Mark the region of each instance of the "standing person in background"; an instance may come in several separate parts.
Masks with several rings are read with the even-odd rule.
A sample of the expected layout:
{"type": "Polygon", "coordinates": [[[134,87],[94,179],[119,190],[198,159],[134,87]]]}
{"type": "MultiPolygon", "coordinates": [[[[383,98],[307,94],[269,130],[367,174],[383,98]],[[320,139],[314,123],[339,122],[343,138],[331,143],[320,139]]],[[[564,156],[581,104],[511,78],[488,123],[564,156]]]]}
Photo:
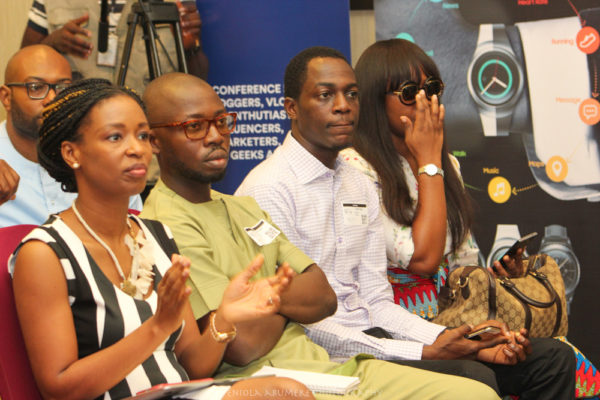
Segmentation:
{"type": "MultiPolygon", "coordinates": [[[[109,9],[108,18],[109,23],[108,50],[102,54],[98,50],[98,23],[101,13],[100,0],[34,0],[29,13],[29,19],[22,40],[21,47],[39,43],[47,44],[64,54],[72,65],[74,76],[86,78],[94,77],[107,79],[116,82],[119,71],[119,66],[128,27],[127,19],[135,0],[107,0],[109,9]]],[[[177,2],[179,11],[188,72],[205,79],[208,72],[208,60],[202,50],[201,33],[201,20],[194,1],[177,2]]],[[[150,79],[141,27],[137,27],[125,84],[142,94],[150,79]]],[[[164,46],[157,45],[163,73],[175,70],[177,61],[173,36],[169,28],[158,27],[156,31],[164,46]]]]}
{"type": "MultiPolygon", "coordinates": [[[[261,269],[263,258],[257,257],[227,286],[211,319],[210,329],[200,335],[188,301],[191,290],[185,283],[190,273],[190,260],[179,255],[169,230],[155,221],[142,220],[128,213],[128,199],[144,188],[148,163],[151,158],[150,131],[141,101],[132,91],[114,86],[107,80],[92,79],[80,81],[64,91],[45,109],[38,150],[41,165],[69,191],[78,193],[70,208],[52,216],[41,226],[28,235],[9,260],[9,269],[12,273],[16,308],[31,366],[42,397],[62,399],[100,398],[116,399],[131,396],[154,385],[210,377],[218,367],[228,344],[235,336],[223,336],[222,332],[235,331],[236,324],[274,314],[279,310],[280,295],[289,285],[292,274],[290,268],[282,267],[275,276],[249,281],[261,269]]],[[[211,399],[244,399],[247,392],[266,400],[275,391],[288,399],[315,399],[305,386],[289,379],[268,378],[237,382],[231,387],[215,386],[207,389],[211,399]]]]}

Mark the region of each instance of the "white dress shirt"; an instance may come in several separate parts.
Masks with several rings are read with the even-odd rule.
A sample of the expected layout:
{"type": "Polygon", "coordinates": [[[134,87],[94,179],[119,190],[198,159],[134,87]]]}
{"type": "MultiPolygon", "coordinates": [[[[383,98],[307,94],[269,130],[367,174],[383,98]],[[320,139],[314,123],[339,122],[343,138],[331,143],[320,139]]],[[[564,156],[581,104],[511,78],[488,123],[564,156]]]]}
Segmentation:
{"type": "Polygon", "coordinates": [[[432,344],[445,327],[428,322],[412,314],[394,303],[392,289],[387,279],[385,246],[382,217],[377,193],[369,179],[338,157],[333,170],[327,168],[288,134],[283,144],[269,157],[252,170],[235,193],[252,196],[295,245],[301,249],[322,268],[338,297],[338,308],[335,314],[320,322],[306,326],[308,335],[317,343],[326,348],[332,357],[345,358],[361,353],[371,354],[380,359],[390,360],[403,359],[421,359],[423,344],[432,344]],[[362,332],[373,327],[382,327],[396,339],[378,339],[362,332]]]}

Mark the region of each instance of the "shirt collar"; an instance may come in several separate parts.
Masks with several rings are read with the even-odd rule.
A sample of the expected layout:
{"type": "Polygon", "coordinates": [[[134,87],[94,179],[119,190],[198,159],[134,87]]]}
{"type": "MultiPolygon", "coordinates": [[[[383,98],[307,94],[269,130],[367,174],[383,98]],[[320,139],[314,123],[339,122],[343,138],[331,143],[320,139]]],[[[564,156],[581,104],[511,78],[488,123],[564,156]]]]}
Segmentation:
{"type": "Polygon", "coordinates": [[[289,131],[281,147],[284,156],[288,161],[292,170],[297,177],[301,184],[305,184],[320,177],[330,175],[334,175],[340,172],[345,165],[342,156],[338,153],[333,169],[329,169],[298,142],[289,131]]]}
{"type": "MultiPolygon", "coordinates": [[[[168,196],[172,198],[178,198],[190,204],[203,204],[209,202],[196,203],[192,203],[187,200],[181,196],[165,184],[159,176],[157,181],[154,186],[157,190],[168,196]]],[[[227,196],[224,194],[215,190],[211,189],[210,191],[211,199],[210,201],[225,201],[227,196]]]]}

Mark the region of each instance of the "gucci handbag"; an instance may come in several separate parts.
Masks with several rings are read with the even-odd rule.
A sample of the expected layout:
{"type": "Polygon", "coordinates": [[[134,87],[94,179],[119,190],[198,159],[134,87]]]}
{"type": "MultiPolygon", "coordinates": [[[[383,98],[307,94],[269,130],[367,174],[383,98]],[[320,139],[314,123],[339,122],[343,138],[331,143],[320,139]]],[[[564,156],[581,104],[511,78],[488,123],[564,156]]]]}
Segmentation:
{"type": "Polygon", "coordinates": [[[516,278],[495,278],[487,269],[480,266],[463,266],[452,271],[438,297],[440,314],[432,321],[443,326],[457,327],[463,324],[475,325],[490,319],[498,320],[507,324],[511,330],[517,331],[521,328],[527,328],[530,337],[550,337],[567,334],[568,324],[564,283],[558,266],[553,258],[544,254],[530,256],[524,263],[527,272],[524,276],[516,278]]]}

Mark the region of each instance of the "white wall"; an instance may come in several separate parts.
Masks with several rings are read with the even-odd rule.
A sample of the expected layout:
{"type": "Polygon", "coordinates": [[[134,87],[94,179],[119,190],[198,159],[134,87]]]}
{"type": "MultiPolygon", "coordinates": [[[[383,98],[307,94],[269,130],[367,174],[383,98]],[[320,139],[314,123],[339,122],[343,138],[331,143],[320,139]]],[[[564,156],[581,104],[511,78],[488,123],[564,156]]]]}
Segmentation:
{"type": "MultiPolygon", "coordinates": [[[[30,0],[0,0],[0,82],[4,83],[4,71],[7,63],[11,55],[15,53],[20,47],[22,37],[27,21],[27,13],[32,3],[30,0]]],[[[3,107],[0,107],[0,122],[6,118],[6,113],[3,107]]]]}
{"type": "Polygon", "coordinates": [[[350,27],[351,51],[352,65],[354,66],[362,53],[366,48],[375,42],[375,23],[374,10],[350,10],[350,27]]]}

